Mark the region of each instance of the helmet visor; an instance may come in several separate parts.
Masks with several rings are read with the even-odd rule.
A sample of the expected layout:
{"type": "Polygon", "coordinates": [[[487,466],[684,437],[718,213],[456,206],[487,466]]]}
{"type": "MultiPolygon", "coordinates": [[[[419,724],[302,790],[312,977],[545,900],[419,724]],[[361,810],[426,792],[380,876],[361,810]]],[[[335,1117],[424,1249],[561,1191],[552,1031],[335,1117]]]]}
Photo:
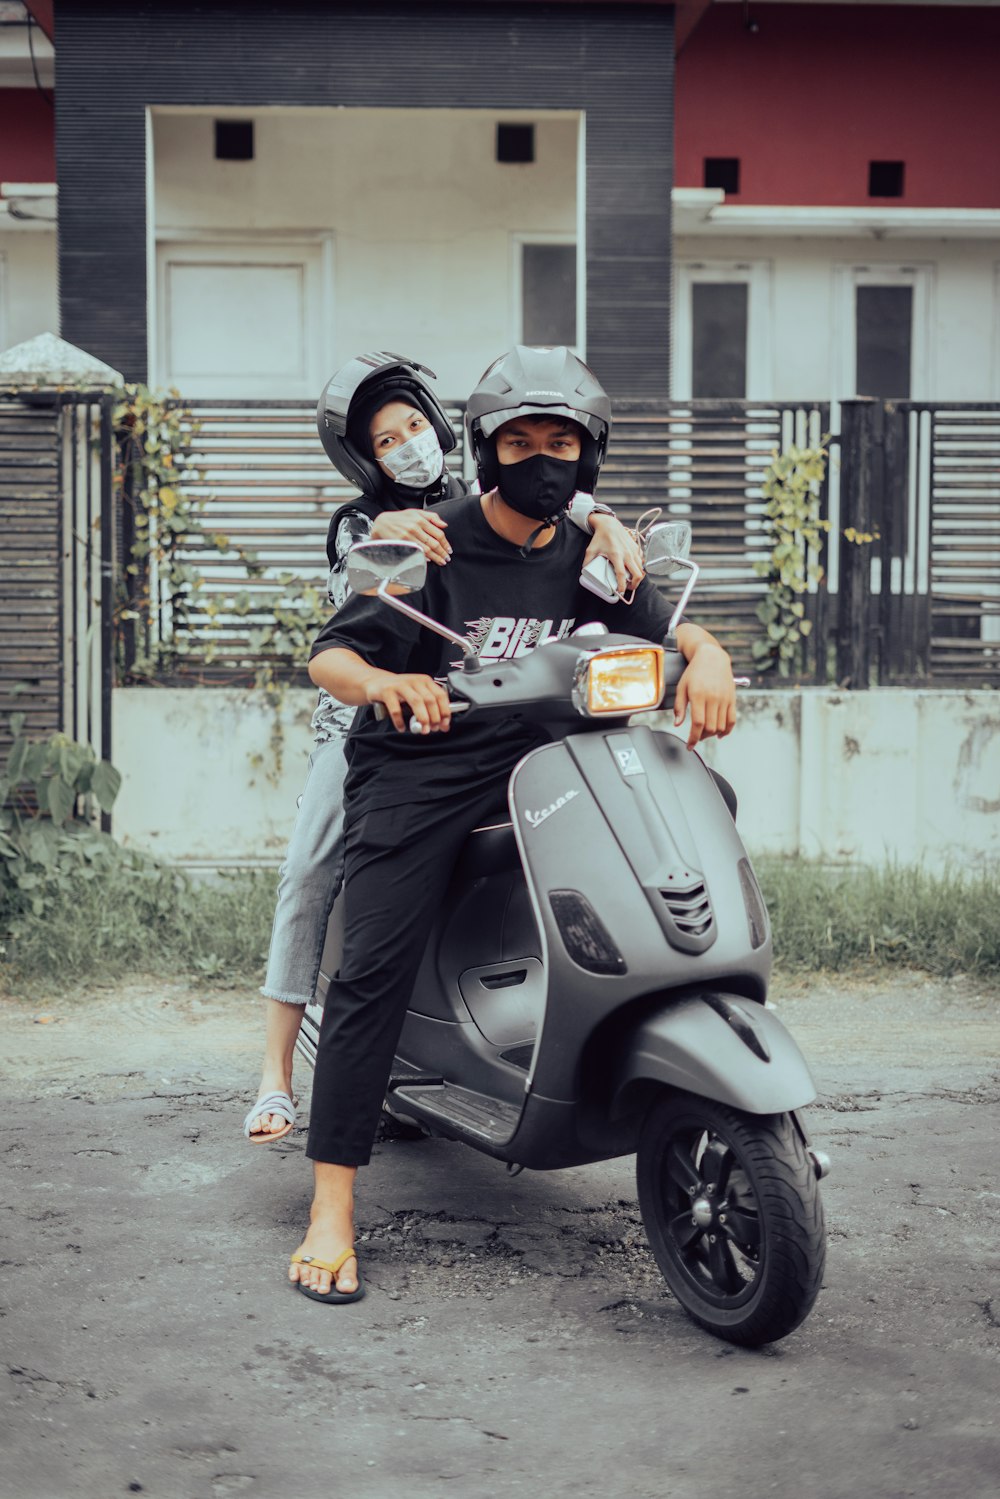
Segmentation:
{"type": "Polygon", "coordinates": [[[556,420],[566,417],[581,426],[591,437],[598,439],[606,430],[607,424],[599,417],[564,404],[542,405],[525,404],[482,414],[474,419],[484,438],[489,438],[503,425],[520,417],[538,415],[556,420]]]}

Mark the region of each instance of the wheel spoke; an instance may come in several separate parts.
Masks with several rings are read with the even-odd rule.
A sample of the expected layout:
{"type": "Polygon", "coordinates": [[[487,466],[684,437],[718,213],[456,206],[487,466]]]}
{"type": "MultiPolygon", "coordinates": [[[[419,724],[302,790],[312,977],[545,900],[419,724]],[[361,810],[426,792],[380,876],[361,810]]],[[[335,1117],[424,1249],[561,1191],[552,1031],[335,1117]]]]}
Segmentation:
{"type": "Polygon", "coordinates": [[[703,1154],[700,1163],[701,1176],[705,1183],[713,1185],[718,1195],[724,1192],[733,1163],[732,1154],[723,1141],[716,1138],[710,1141],[703,1154]]]}
{"type": "Polygon", "coordinates": [[[666,1153],[666,1170],[671,1180],[678,1188],[687,1193],[693,1188],[697,1189],[700,1184],[700,1177],[688,1151],[675,1139],[670,1145],[666,1153]]]}
{"type": "Polygon", "coordinates": [[[683,1212],[672,1219],[669,1224],[669,1232],[681,1251],[687,1251],[704,1230],[695,1223],[690,1212],[683,1212]]]}
{"type": "Polygon", "coordinates": [[[743,1289],[744,1283],[737,1271],[732,1256],[732,1249],[728,1241],[720,1235],[714,1243],[710,1242],[708,1254],[709,1271],[717,1289],[726,1294],[734,1294],[743,1289]]]}
{"type": "Polygon", "coordinates": [[[728,1239],[740,1246],[758,1247],[760,1242],[760,1224],[756,1214],[729,1206],[726,1211],[726,1221],[724,1225],[720,1225],[728,1239]]]}

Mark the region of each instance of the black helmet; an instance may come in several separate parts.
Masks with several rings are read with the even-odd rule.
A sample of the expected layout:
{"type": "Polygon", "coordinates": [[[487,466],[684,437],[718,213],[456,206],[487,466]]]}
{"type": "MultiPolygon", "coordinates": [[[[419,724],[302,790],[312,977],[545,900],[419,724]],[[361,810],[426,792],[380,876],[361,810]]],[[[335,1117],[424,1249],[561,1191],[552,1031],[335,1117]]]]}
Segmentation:
{"type": "Polygon", "coordinates": [[[381,351],[355,357],[332,376],[325,387],[317,405],[317,426],[321,442],[332,464],[367,497],[374,498],[388,482],[372,456],[367,441],[367,424],[377,408],[394,398],[412,400],[434,429],[444,454],[453,451],[458,440],[428,379],[436,379],[433,370],[391,352],[381,351]]]}
{"type": "Polygon", "coordinates": [[[465,418],[468,436],[482,490],[486,492],[498,484],[499,470],[493,438],[498,428],[517,414],[569,417],[583,427],[584,434],[577,482],[580,490],[594,491],[606,450],[611,424],[611,402],[589,367],[564,346],[540,348],[519,345],[491,363],[468,399],[465,418]]]}

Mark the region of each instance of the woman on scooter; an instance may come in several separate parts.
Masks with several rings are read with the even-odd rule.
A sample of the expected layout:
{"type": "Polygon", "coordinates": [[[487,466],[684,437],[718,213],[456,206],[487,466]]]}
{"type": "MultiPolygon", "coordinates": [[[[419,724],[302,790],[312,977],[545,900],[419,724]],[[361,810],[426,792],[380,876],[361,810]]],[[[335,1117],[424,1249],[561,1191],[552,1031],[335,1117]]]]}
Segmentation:
{"type": "MultiPolygon", "coordinates": [[[[387,610],[378,599],[352,597],[316,638],[310,670],[313,681],[346,705],[384,704],[390,717],[359,714],[349,745],[345,832],[345,943],[339,972],[327,995],[318,1047],[307,1152],[315,1166],[310,1228],[290,1264],[289,1277],[307,1297],[331,1303],[357,1300],[362,1293],[353,1248],[353,1186],[357,1167],[367,1163],[400,1029],[426,935],[468,831],[505,805],[509,771],[540,739],[527,722],[485,723],[470,715],[452,720],[447,694],[435,679],[448,671],[456,647],[387,610]],[[412,712],[422,732],[404,732],[404,706],[412,712]]],[[[421,611],[460,634],[473,634],[483,661],[515,657],[543,640],[567,635],[576,623],[597,619],[635,636],[661,641],[671,613],[655,586],[641,581],[631,606],[604,603],[578,585],[586,542],[570,527],[559,524],[575,491],[595,488],[610,427],[610,402],[591,372],[570,351],[517,348],[491,366],[470,399],[466,417],[483,494],[445,502],[440,511],[454,553],[447,569],[432,569],[416,602],[421,611]]],[[[677,691],[675,718],[682,722],[689,704],[693,723],[689,743],[729,732],[735,723],[735,693],[729,656],[706,631],[683,621],[676,642],[688,664],[677,691]]]]}
{"type": "MultiPolygon", "coordinates": [[[[432,506],[466,493],[467,486],[445,468],[445,455],[456,447],[456,436],[431,385],[432,372],[416,363],[385,352],[354,358],[329,380],[316,413],[320,438],[334,467],[360,490],[356,497],[338,508],[329,526],[330,600],[338,608],[348,596],[345,561],[351,545],[369,538],[415,542],[439,568],[451,558],[446,521],[432,506]]],[[[322,688],[312,722],[315,741],[291,839],[281,870],[265,981],[261,991],[266,998],[265,1049],[259,1095],[244,1122],[244,1135],[253,1143],[274,1142],[288,1134],[295,1124],[292,1073],[295,1044],[305,1007],[314,997],[330,910],[340,889],[343,865],[343,790],[347,767],[343,748],[357,708],[343,705],[322,688]]],[[[589,496],[577,495],[570,516],[592,539],[586,556],[608,556],[622,589],[641,576],[641,555],[632,538],[607,507],[597,506],[589,496]]]]}

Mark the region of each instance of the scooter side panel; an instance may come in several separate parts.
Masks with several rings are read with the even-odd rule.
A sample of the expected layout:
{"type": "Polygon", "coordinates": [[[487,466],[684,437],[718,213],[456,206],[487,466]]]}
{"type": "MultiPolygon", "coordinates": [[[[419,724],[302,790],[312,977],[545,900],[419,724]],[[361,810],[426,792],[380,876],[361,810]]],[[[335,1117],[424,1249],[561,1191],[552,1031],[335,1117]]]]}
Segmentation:
{"type": "Polygon", "coordinates": [[[721,1014],[698,995],[679,998],[643,1021],[628,1039],[614,1093],[615,1106],[622,1107],[631,1084],[641,1081],[651,1081],[692,1092],[754,1114],[780,1113],[803,1107],[815,1099],[815,1084],[798,1046],[773,1012],[735,996],[726,997],[739,1014],[746,1014],[764,1057],[756,1053],[721,1014]]]}
{"type": "MultiPolygon", "coordinates": [[[[752,952],[741,896],[736,927],[729,915],[710,949],[694,955],[671,947],[636,874],[652,856],[641,818],[621,818],[632,826],[613,830],[587,779],[589,775],[603,798],[609,778],[621,779],[606,738],[636,735],[639,748],[651,762],[658,749],[649,730],[617,727],[536,749],[519,764],[511,780],[510,804],[537,920],[543,935],[548,981],[547,1005],[530,1081],[531,1088],[551,1099],[574,1098],[582,1052],[603,1020],[631,1000],[673,988],[718,984],[742,976],[748,989],[764,995],[770,951],[752,952]],[[587,903],[622,956],[624,967],[617,972],[589,972],[571,957],[552,906],[552,892],[575,892],[587,903]],[[602,774],[590,767],[586,777],[575,755],[580,742],[589,754],[608,759],[602,774]]],[[[714,881],[726,887],[727,911],[738,882],[734,866],[744,851],[724,804],[704,765],[688,754],[669,768],[680,804],[705,803],[706,837],[716,836],[722,844],[714,881]]],[[[691,835],[684,833],[691,861],[702,856],[691,835]]]]}

